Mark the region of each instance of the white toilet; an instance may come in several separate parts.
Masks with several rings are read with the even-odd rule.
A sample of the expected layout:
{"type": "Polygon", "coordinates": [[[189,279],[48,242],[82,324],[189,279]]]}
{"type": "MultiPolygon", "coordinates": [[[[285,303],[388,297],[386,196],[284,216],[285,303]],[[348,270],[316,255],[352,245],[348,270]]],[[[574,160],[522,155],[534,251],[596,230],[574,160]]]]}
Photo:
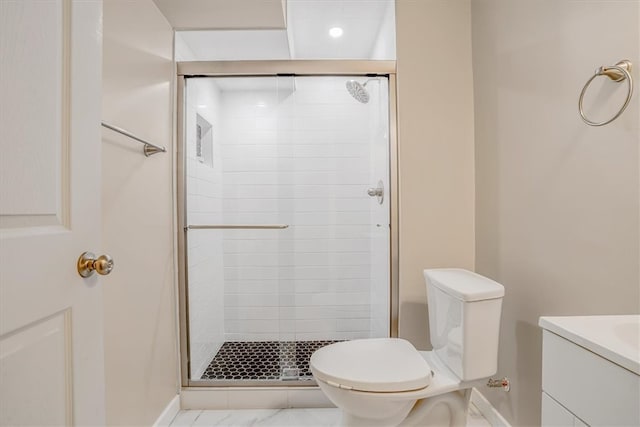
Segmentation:
{"type": "Polygon", "coordinates": [[[465,425],[470,392],[475,380],[486,378],[496,373],[501,311],[504,287],[497,282],[472,272],[460,269],[433,269],[424,271],[427,289],[432,351],[419,351],[406,340],[394,338],[364,339],[336,343],[317,350],[310,359],[310,368],[322,391],[343,412],[342,424],[348,426],[444,425],[465,425]],[[435,419],[444,415],[446,421],[435,419]]]}

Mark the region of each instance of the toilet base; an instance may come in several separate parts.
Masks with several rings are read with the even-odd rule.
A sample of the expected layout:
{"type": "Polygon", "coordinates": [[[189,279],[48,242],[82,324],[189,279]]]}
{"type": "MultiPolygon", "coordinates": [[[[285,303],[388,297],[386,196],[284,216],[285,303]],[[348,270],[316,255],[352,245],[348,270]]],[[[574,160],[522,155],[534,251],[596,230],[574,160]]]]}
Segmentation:
{"type": "Polygon", "coordinates": [[[398,426],[405,427],[444,426],[461,427],[466,425],[468,405],[472,389],[464,389],[417,400],[408,400],[402,404],[397,401],[385,408],[379,405],[386,406],[384,401],[378,401],[374,412],[356,414],[347,412],[342,408],[341,426],[348,427],[394,427],[398,426]]]}
{"type": "Polygon", "coordinates": [[[415,405],[415,401],[411,400],[399,405],[397,401],[392,405],[386,405],[378,406],[375,410],[365,414],[357,414],[347,412],[342,409],[341,426],[348,427],[394,427],[399,425],[407,416],[415,405]],[[374,414],[374,418],[369,416],[374,414]],[[375,414],[370,413],[375,411],[375,414]]]}
{"type": "Polygon", "coordinates": [[[429,426],[444,426],[459,427],[466,426],[468,406],[471,394],[471,388],[462,390],[455,391],[423,399],[417,401],[408,415],[399,425],[403,427],[416,426],[424,427],[429,426]]]}

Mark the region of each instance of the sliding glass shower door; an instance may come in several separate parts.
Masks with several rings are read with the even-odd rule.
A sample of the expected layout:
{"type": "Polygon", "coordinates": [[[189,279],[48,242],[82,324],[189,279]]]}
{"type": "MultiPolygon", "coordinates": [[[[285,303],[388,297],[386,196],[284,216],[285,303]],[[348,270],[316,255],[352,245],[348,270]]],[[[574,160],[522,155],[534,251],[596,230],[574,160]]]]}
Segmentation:
{"type": "Polygon", "coordinates": [[[301,76],[239,77],[188,77],[185,81],[183,114],[184,206],[184,233],[189,380],[244,385],[310,382],[308,359],[314,350],[333,341],[390,336],[389,85],[387,77],[301,76]]]}

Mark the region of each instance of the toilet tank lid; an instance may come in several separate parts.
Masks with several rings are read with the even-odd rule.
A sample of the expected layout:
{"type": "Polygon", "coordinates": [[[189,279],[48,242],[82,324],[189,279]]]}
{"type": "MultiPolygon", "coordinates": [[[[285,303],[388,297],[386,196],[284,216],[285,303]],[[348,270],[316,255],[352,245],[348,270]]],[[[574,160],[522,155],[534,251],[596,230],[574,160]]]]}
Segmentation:
{"type": "Polygon", "coordinates": [[[504,286],[488,278],[464,269],[450,268],[445,268],[441,269],[428,269],[424,270],[424,276],[426,281],[439,289],[455,298],[467,302],[501,298],[505,295],[504,286]]]}

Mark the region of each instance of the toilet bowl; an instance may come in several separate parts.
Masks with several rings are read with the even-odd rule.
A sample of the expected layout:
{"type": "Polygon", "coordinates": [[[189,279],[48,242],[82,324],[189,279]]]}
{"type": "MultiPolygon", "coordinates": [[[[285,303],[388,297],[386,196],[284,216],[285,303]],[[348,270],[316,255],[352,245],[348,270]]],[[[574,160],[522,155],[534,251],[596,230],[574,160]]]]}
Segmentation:
{"type": "Polygon", "coordinates": [[[501,306],[505,288],[492,280],[468,271],[459,269],[425,270],[429,300],[430,333],[434,351],[419,351],[408,341],[397,338],[377,338],[348,341],[333,344],[317,350],[310,359],[310,369],[321,390],[342,412],[342,424],[346,426],[450,425],[455,426],[465,425],[471,387],[479,380],[494,375],[497,365],[497,352],[501,306]],[[444,415],[445,420],[433,420],[436,415],[444,415]]]}
{"type": "Polygon", "coordinates": [[[472,383],[462,382],[445,366],[438,361],[433,352],[419,352],[406,340],[394,338],[364,339],[337,343],[320,349],[313,354],[310,363],[311,370],[321,390],[335,405],[343,410],[342,424],[350,426],[372,426],[423,425],[433,407],[442,404],[447,407],[451,421],[446,423],[452,425],[464,425],[469,395],[464,390],[470,390],[472,383]],[[422,403],[416,408],[417,401],[422,403]]]}

